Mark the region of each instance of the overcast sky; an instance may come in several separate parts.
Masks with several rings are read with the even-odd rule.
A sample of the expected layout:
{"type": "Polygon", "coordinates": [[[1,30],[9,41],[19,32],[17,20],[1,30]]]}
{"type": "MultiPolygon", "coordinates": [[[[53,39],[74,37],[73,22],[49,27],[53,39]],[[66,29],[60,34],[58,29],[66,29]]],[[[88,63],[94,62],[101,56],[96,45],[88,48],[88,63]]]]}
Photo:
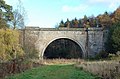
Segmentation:
{"type": "MultiPolygon", "coordinates": [[[[70,21],[71,20],[75,18],[75,16],[78,20],[79,19],[84,17],[84,15],[90,16],[93,15],[97,16],[98,14],[102,14],[106,11],[108,12],[112,12],[117,9],[116,8],[120,6],[120,0],[21,0],[23,4],[26,11],[27,11],[28,19],[26,25],[27,26],[37,26],[46,28],[51,27],[55,27],[56,24],[60,24],[59,23],[61,20],[66,21],[66,20],[68,17],[70,21]]],[[[18,1],[16,0],[5,0],[7,4],[12,5],[15,10],[16,6],[16,5],[18,1]]]]}

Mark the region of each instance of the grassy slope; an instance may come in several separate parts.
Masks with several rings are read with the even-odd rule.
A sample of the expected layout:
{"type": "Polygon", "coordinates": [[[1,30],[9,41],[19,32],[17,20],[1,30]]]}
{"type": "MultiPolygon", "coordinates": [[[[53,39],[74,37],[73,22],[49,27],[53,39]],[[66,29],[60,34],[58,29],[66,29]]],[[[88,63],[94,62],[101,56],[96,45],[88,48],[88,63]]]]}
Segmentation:
{"type": "Polygon", "coordinates": [[[5,79],[98,79],[94,77],[96,76],[94,76],[89,73],[87,73],[83,71],[79,70],[74,67],[70,65],[58,66],[60,65],[52,65],[48,66],[44,66],[36,68],[29,70],[27,70],[27,71],[20,74],[18,74],[14,76],[13,76],[5,79]]]}

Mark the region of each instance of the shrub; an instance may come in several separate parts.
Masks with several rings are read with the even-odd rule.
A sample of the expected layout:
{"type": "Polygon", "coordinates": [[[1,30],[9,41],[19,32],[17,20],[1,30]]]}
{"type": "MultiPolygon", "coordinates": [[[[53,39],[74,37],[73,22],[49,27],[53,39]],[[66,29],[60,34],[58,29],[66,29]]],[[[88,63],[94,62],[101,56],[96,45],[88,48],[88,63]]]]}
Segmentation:
{"type": "Polygon", "coordinates": [[[17,30],[5,29],[0,29],[0,62],[3,62],[11,60],[17,58],[21,56],[23,56],[24,53],[19,43],[19,32],[17,30]]]}
{"type": "Polygon", "coordinates": [[[107,52],[103,50],[99,52],[95,57],[95,59],[103,59],[108,57],[109,53],[107,53],[107,52]]]}
{"type": "MultiPolygon", "coordinates": [[[[91,73],[95,75],[97,75],[101,77],[100,79],[120,79],[120,61],[114,61],[110,60],[112,61],[101,61],[87,62],[83,62],[80,64],[76,64],[76,66],[75,64],[76,68],[80,69],[78,68],[83,68],[83,70],[84,70],[91,73]]],[[[100,78],[95,78],[98,79],[100,78]]]]}

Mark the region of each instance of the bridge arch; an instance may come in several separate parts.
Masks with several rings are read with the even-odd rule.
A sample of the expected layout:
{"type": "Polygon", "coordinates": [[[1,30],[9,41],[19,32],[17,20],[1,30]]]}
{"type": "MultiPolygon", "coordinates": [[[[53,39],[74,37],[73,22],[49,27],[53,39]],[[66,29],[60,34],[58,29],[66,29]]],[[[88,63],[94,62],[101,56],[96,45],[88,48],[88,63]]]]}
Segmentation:
{"type": "Polygon", "coordinates": [[[44,55],[45,51],[50,44],[55,41],[61,39],[66,39],[72,41],[80,47],[82,52],[82,58],[84,58],[85,54],[85,50],[81,43],[79,43],[81,42],[74,39],[75,38],[67,37],[58,37],[54,38],[50,40],[48,41],[50,42],[47,42],[43,49],[42,54],[42,58],[44,55]]]}

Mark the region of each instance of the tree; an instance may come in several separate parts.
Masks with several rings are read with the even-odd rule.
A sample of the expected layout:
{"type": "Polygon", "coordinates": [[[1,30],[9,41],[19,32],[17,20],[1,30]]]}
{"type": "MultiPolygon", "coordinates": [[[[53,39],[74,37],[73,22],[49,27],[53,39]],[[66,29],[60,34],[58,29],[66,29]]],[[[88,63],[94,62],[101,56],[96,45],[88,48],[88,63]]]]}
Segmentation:
{"type": "Polygon", "coordinates": [[[83,25],[85,27],[86,27],[87,21],[88,19],[86,15],[84,15],[83,22],[84,20],[83,25]]]}
{"type": "Polygon", "coordinates": [[[14,19],[12,21],[12,25],[13,29],[19,28],[20,29],[24,28],[25,26],[25,24],[26,12],[22,4],[21,0],[18,0],[17,10],[16,8],[13,12],[14,19]]]}
{"type": "Polygon", "coordinates": [[[100,23],[103,27],[110,27],[112,23],[112,21],[110,16],[106,11],[103,15],[99,15],[98,18],[98,19],[100,23]]]}
{"type": "Polygon", "coordinates": [[[94,15],[93,15],[90,17],[89,18],[90,27],[96,27],[97,25],[97,21],[94,15]]]}
{"type": "Polygon", "coordinates": [[[75,16],[75,18],[73,22],[74,27],[78,27],[79,22],[75,16]]]}
{"type": "Polygon", "coordinates": [[[88,19],[85,27],[88,28],[90,27],[90,23],[88,19]]]}
{"type": "Polygon", "coordinates": [[[65,23],[66,27],[70,28],[70,22],[68,18],[67,17],[67,21],[65,23]]]}
{"type": "Polygon", "coordinates": [[[87,22],[88,18],[85,14],[83,19],[84,21],[85,24],[87,22]]]}
{"type": "Polygon", "coordinates": [[[105,44],[106,51],[110,53],[117,53],[115,52],[120,51],[120,23],[116,23],[118,24],[115,24],[110,28],[108,37],[107,38],[107,42],[105,44]]]}
{"type": "Polygon", "coordinates": [[[19,35],[18,31],[9,29],[0,29],[0,62],[10,61],[8,60],[19,58],[21,55],[22,57],[24,53],[23,52],[23,51],[20,46],[19,41],[19,35]]]}
{"type": "Polygon", "coordinates": [[[116,26],[116,27],[113,32],[112,36],[113,44],[112,44],[115,50],[115,52],[120,51],[120,23],[114,26],[116,26]]]}
{"type": "Polygon", "coordinates": [[[7,22],[3,19],[0,17],[0,29],[3,28],[8,28],[7,22]]]}
{"type": "Polygon", "coordinates": [[[0,28],[8,28],[8,24],[7,23],[13,19],[12,6],[11,6],[7,4],[6,4],[4,0],[0,0],[0,28]]]}
{"type": "Polygon", "coordinates": [[[113,14],[113,18],[112,19],[113,23],[117,23],[120,22],[120,8],[119,6],[113,14]]]}
{"type": "Polygon", "coordinates": [[[63,20],[61,20],[59,27],[65,27],[65,22],[64,24],[63,20]]]}

